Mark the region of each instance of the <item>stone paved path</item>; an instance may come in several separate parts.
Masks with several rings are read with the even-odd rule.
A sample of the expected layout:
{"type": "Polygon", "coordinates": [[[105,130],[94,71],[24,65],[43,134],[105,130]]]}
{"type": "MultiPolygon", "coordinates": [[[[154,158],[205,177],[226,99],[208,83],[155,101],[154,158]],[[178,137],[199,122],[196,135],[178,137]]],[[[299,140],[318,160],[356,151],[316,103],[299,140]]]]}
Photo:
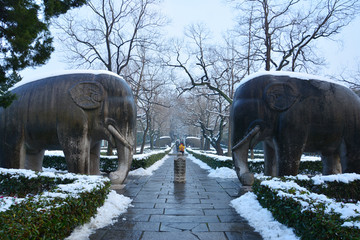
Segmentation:
{"type": "Polygon", "coordinates": [[[231,200],[240,196],[240,185],[237,179],[230,179],[211,178],[207,177],[208,173],[190,160],[186,160],[186,183],[174,183],[173,162],[175,156],[171,156],[152,176],[129,176],[125,183],[125,188],[117,191],[119,193],[132,198],[134,207],[130,207],[126,213],[120,216],[118,222],[113,225],[100,229],[89,238],[92,240],[102,240],[123,239],[130,240],[134,239],[139,240],[189,240],[193,239],[216,240],[228,239],[245,240],[255,240],[262,239],[259,233],[255,232],[253,228],[249,226],[246,220],[239,216],[233,208],[229,206],[231,200]]]}

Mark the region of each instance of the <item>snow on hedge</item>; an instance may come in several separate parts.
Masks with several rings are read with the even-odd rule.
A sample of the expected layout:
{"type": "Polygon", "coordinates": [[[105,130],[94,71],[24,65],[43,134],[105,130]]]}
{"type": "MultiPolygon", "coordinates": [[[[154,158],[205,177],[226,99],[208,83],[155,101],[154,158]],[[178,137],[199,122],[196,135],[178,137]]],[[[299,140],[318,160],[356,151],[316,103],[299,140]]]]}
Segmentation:
{"type": "Polygon", "coordinates": [[[153,174],[153,172],[157,170],[164,162],[170,158],[171,157],[167,155],[160,160],[159,160],[149,167],[145,169],[143,168],[139,168],[129,172],[129,175],[140,176],[149,176],[153,174]]]}
{"type": "Polygon", "coordinates": [[[302,211],[306,210],[316,212],[319,206],[324,206],[324,213],[329,214],[339,214],[341,219],[346,220],[342,227],[355,227],[360,229],[360,222],[351,220],[352,217],[360,217],[360,202],[354,203],[349,203],[337,202],[323,194],[318,194],[310,191],[305,188],[300,186],[294,181],[296,179],[305,180],[309,180],[313,179],[317,185],[324,184],[328,181],[336,181],[346,183],[360,179],[360,174],[340,174],[338,175],[316,176],[309,178],[305,175],[285,177],[293,180],[283,181],[279,178],[273,178],[270,180],[263,180],[260,184],[274,190],[278,196],[284,199],[290,198],[300,203],[302,207],[302,211]]]}
{"type": "MultiPolygon", "coordinates": [[[[232,161],[232,157],[216,155],[217,154],[208,153],[203,151],[195,150],[190,148],[190,150],[194,152],[195,153],[202,155],[206,155],[206,156],[210,157],[219,161],[232,161]]],[[[302,155],[301,157],[301,161],[321,161],[321,157],[319,156],[314,156],[302,155]]],[[[248,158],[248,161],[251,162],[263,162],[265,158],[261,157],[261,158],[258,157],[253,159],[248,158]]],[[[256,152],[255,151],[255,156],[256,156],[260,153],[256,152]]],[[[262,155],[264,154],[259,154],[262,155]]]]}
{"type": "Polygon", "coordinates": [[[238,214],[245,218],[249,223],[264,239],[271,240],[292,240],[299,239],[295,234],[293,229],[286,226],[282,224],[275,220],[270,211],[260,205],[255,194],[251,192],[248,192],[240,197],[231,201],[230,205],[236,210],[238,214]]]}
{"type": "Polygon", "coordinates": [[[90,219],[90,222],[76,228],[74,230],[70,236],[65,239],[68,240],[82,240],[89,239],[89,236],[93,233],[98,229],[102,228],[110,224],[117,222],[117,217],[122,214],[126,212],[129,206],[133,206],[131,204],[132,200],[129,198],[119,194],[117,194],[113,189],[108,195],[103,206],[98,208],[95,216],[90,219]]]}
{"type": "MultiPolygon", "coordinates": [[[[29,179],[43,177],[65,180],[64,179],[74,180],[74,182],[67,184],[58,184],[54,190],[50,191],[45,191],[40,195],[36,195],[33,199],[33,201],[39,201],[45,197],[48,199],[73,197],[78,199],[80,192],[89,192],[101,186],[105,186],[105,182],[111,181],[109,179],[104,177],[100,176],[79,175],[71,173],[61,174],[53,172],[36,172],[31,170],[21,169],[8,169],[0,168],[0,174],[3,175],[7,174],[11,174],[13,178],[17,178],[22,177],[29,179]]],[[[0,211],[5,211],[9,209],[11,205],[17,204],[27,198],[18,198],[3,196],[0,199],[0,211]]]]}

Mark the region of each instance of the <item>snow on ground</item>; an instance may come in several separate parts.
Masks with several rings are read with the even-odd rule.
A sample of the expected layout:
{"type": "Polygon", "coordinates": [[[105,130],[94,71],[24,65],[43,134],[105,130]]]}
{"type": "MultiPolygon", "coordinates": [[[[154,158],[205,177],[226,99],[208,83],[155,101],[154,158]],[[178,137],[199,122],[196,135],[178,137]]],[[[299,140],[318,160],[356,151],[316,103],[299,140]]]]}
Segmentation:
{"type": "Polygon", "coordinates": [[[208,176],[210,177],[219,178],[237,178],[237,176],[236,172],[232,169],[226,167],[222,167],[220,168],[212,169],[208,172],[210,172],[208,176]]]}
{"type": "MultiPolygon", "coordinates": [[[[99,208],[95,217],[91,219],[90,223],[85,224],[75,229],[71,235],[66,240],[76,240],[89,239],[88,237],[98,229],[114,223],[117,221],[117,217],[126,212],[127,208],[131,206],[132,199],[118,194],[114,191],[111,191],[108,196],[108,198],[103,206],[99,208]]],[[[129,175],[138,175],[143,176],[148,175],[152,175],[154,171],[158,169],[164,162],[170,158],[167,154],[165,157],[155,163],[147,169],[140,168],[129,172],[129,175]]]]}
{"type": "MultiPolygon", "coordinates": [[[[247,193],[240,197],[231,201],[230,205],[235,208],[238,213],[247,220],[252,227],[261,234],[263,238],[268,240],[277,239],[287,239],[285,240],[299,239],[294,235],[293,230],[281,224],[274,219],[269,211],[261,207],[253,193],[247,193]]],[[[127,208],[131,206],[132,199],[118,194],[114,191],[111,191],[103,206],[99,208],[96,215],[92,218],[90,222],[82,226],[76,228],[66,240],[88,239],[90,235],[96,231],[96,229],[102,228],[117,221],[117,217],[126,212],[127,208]]],[[[209,177],[230,178],[237,178],[235,171],[228,168],[219,168],[215,170],[209,167],[208,165],[189,154],[187,157],[202,168],[209,171],[209,177]]],[[[171,157],[167,155],[147,169],[138,169],[129,172],[129,175],[152,175],[154,171],[158,169],[161,165],[171,157]]],[[[51,172],[53,169],[43,169],[51,172]]]]}
{"type": "Polygon", "coordinates": [[[152,175],[154,171],[158,169],[170,156],[166,155],[165,157],[160,160],[156,162],[148,168],[147,169],[141,168],[139,168],[129,172],[129,175],[142,176],[152,175]]]}
{"type": "Polygon", "coordinates": [[[300,239],[294,233],[293,229],[286,226],[280,223],[274,219],[270,211],[262,207],[259,203],[255,194],[251,192],[248,192],[240,197],[231,201],[230,205],[235,208],[236,211],[249,222],[250,225],[255,228],[255,231],[259,232],[265,240],[291,240],[300,239]]]}
{"type": "Polygon", "coordinates": [[[215,177],[222,178],[237,178],[236,172],[232,169],[226,167],[216,168],[218,169],[213,169],[207,165],[207,164],[196,158],[192,155],[190,154],[189,153],[188,158],[198,165],[203,169],[207,170],[209,173],[208,177],[212,177],[217,178],[215,177]]]}
{"type": "MultiPolygon", "coordinates": [[[[294,233],[292,228],[289,228],[275,220],[272,215],[271,212],[264,208],[260,205],[255,194],[251,193],[246,193],[240,197],[231,201],[230,205],[244,218],[245,218],[254,229],[261,234],[262,237],[266,240],[292,240],[299,239],[294,233]]],[[[215,170],[210,167],[206,164],[200,160],[189,154],[188,158],[198,165],[203,169],[208,170],[209,173],[208,177],[229,178],[237,178],[235,170],[224,167],[215,169],[215,170]]]]}
{"type": "MultiPolygon", "coordinates": [[[[97,230],[111,224],[114,224],[119,216],[127,211],[128,207],[132,207],[131,206],[132,199],[122,195],[118,194],[112,190],[108,195],[103,206],[98,208],[95,216],[91,218],[90,222],[76,228],[68,238],[65,238],[68,240],[89,239],[89,236],[97,230]]],[[[158,169],[164,162],[170,158],[168,155],[163,158],[155,163],[147,169],[138,169],[129,172],[129,175],[152,175],[154,171],[158,169]]],[[[15,202],[19,203],[22,199],[15,199],[11,197],[0,196],[0,208],[5,210],[15,202]]],[[[72,174],[70,174],[66,171],[59,171],[55,169],[49,168],[43,168],[43,172],[42,175],[49,175],[50,177],[60,172],[65,173],[67,177],[72,176],[72,174]]],[[[10,169],[6,169],[7,172],[20,172],[28,177],[32,177],[34,175],[33,171],[28,170],[10,169]]],[[[64,156],[62,151],[46,151],[45,155],[56,156],[64,156]]],[[[142,158],[147,156],[162,151],[153,151],[150,153],[139,155],[135,155],[133,157],[142,158]]]]}
{"type": "Polygon", "coordinates": [[[98,229],[102,228],[110,224],[114,224],[117,220],[116,217],[126,212],[128,207],[131,206],[132,199],[119,194],[112,190],[108,195],[106,200],[103,206],[98,208],[97,213],[94,217],[91,218],[90,222],[76,228],[75,229],[70,236],[65,239],[68,240],[82,240],[89,239],[89,236],[93,233],[98,229]]]}
{"type": "Polygon", "coordinates": [[[46,150],[45,153],[46,156],[59,156],[64,157],[64,154],[62,150],[54,150],[50,151],[46,150]]]}

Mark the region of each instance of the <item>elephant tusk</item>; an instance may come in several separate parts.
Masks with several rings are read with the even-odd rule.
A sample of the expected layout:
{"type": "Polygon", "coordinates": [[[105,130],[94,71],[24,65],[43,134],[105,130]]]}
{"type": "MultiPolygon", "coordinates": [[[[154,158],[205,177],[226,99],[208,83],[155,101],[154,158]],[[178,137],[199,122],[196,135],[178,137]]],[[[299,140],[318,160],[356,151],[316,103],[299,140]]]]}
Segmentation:
{"type": "Polygon", "coordinates": [[[108,125],[108,130],[113,134],[115,138],[119,139],[127,148],[132,149],[133,145],[129,143],[124,136],[111,125],[108,125]]]}
{"type": "Polygon", "coordinates": [[[244,142],[248,140],[249,138],[253,138],[260,130],[260,126],[258,125],[256,125],[247,135],[232,148],[232,151],[234,151],[240,147],[240,146],[244,144],[244,142]]]}

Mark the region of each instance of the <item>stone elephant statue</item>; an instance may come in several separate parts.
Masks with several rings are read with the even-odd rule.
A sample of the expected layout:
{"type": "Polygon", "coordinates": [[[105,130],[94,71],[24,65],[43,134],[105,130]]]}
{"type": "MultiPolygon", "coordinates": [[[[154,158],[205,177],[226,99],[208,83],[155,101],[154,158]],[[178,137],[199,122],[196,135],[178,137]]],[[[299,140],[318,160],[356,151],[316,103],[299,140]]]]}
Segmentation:
{"type": "Polygon", "coordinates": [[[63,150],[69,171],[84,174],[99,174],[99,165],[101,140],[105,139],[117,148],[119,168],[109,176],[112,182],[119,184],[123,182],[127,175],[131,165],[135,135],[136,109],[132,92],[127,83],[117,75],[104,71],[97,73],[76,73],[60,75],[37,80],[15,88],[12,92],[16,94],[17,98],[7,109],[0,108],[0,166],[8,168],[23,168],[41,171],[44,154],[45,150],[63,150]]]}
{"type": "Polygon", "coordinates": [[[297,175],[301,156],[303,152],[316,152],[321,154],[323,165],[323,174],[334,174],[344,172],[351,172],[360,173],[360,99],[355,93],[346,87],[338,84],[320,80],[304,76],[291,73],[280,75],[282,74],[260,74],[241,84],[236,91],[231,109],[232,149],[233,160],[238,177],[243,185],[252,185],[254,179],[253,174],[248,171],[248,150],[263,140],[265,162],[264,167],[265,175],[274,176],[297,175]]]}

